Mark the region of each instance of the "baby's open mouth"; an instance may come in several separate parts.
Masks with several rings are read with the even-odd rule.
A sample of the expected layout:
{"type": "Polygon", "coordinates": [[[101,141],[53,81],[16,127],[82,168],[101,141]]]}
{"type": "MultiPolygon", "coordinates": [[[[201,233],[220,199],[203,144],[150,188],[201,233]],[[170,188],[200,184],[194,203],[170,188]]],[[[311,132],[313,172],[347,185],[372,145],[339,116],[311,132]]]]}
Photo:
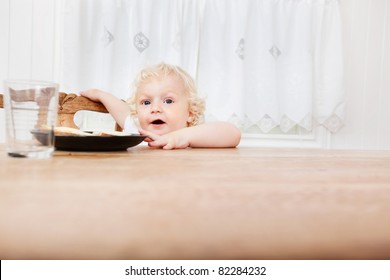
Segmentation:
{"type": "Polygon", "coordinates": [[[159,119],[155,120],[151,123],[157,125],[162,124],[166,123],[165,122],[159,119]]]}

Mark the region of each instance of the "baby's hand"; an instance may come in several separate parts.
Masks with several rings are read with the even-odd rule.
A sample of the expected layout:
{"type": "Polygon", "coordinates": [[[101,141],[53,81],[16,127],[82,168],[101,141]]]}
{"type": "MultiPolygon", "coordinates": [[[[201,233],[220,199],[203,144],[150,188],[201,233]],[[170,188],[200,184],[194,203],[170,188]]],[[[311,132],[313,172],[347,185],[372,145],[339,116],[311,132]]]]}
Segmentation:
{"type": "Polygon", "coordinates": [[[81,90],[80,95],[89,99],[96,102],[100,102],[100,97],[102,93],[104,93],[103,91],[96,89],[90,89],[88,90],[82,91],[81,90]]]}
{"type": "Polygon", "coordinates": [[[147,136],[148,137],[144,140],[148,143],[149,147],[162,147],[162,148],[167,150],[172,149],[182,149],[186,148],[190,146],[190,144],[182,130],[179,130],[168,133],[164,135],[160,135],[141,129],[138,131],[143,135],[147,136]]]}

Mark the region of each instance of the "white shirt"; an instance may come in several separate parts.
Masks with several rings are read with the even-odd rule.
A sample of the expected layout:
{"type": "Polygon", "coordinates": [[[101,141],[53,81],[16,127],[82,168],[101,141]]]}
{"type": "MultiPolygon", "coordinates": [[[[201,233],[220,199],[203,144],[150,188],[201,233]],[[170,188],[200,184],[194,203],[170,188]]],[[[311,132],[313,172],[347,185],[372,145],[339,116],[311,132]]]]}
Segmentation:
{"type": "Polygon", "coordinates": [[[128,115],[125,120],[123,131],[128,133],[135,134],[139,134],[138,126],[137,125],[133,118],[129,115],[128,115]]]}

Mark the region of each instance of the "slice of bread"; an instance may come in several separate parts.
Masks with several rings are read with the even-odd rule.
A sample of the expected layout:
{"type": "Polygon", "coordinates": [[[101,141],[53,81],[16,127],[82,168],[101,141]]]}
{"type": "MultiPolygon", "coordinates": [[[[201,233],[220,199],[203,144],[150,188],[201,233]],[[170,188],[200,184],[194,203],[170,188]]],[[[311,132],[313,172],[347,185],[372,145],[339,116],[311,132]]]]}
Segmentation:
{"type": "Polygon", "coordinates": [[[54,130],[54,134],[57,135],[62,135],[79,136],[88,136],[92,135],[92,134],[85,132],[84,132],[80,130],[75,128],[65,127],[55,127],[54,130]]]}
{"type": "Polygon", "coordinates": [[[54,134],[57,135],[79,136],[129,136],[132,134],[125,132],[117,131],[111,130],[113,131],[95,131],[91,133],[82,131],[78,129],[74,128],[66,127],[55,127],[54,130],[54,134]]]}
{"type": "Polygon", "coordinates": [[[97,136],[129,136],[132,134],[130,133],[129,133],[121,131],[116,131],[112,130],[114,131],[96,131],[92,133],[92,135],[97,136]]]}

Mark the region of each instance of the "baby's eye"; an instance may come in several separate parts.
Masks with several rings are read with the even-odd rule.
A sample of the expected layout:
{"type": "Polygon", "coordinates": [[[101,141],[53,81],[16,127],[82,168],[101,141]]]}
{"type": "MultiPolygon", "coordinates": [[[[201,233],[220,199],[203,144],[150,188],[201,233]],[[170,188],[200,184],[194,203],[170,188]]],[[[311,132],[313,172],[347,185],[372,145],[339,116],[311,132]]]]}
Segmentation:
{"type": "Polygon", "coordinates": [[[164,103],[171,104],[175,102],[172,100],[173,99],[168,98],[165,100],[164,99],[164,103]]]}
{"type": "Polygon", "coordinates": [[[142,102],[141,100],[141,105],[149,105],[152,103],[148,100],[143,100],[142,102]]]}

